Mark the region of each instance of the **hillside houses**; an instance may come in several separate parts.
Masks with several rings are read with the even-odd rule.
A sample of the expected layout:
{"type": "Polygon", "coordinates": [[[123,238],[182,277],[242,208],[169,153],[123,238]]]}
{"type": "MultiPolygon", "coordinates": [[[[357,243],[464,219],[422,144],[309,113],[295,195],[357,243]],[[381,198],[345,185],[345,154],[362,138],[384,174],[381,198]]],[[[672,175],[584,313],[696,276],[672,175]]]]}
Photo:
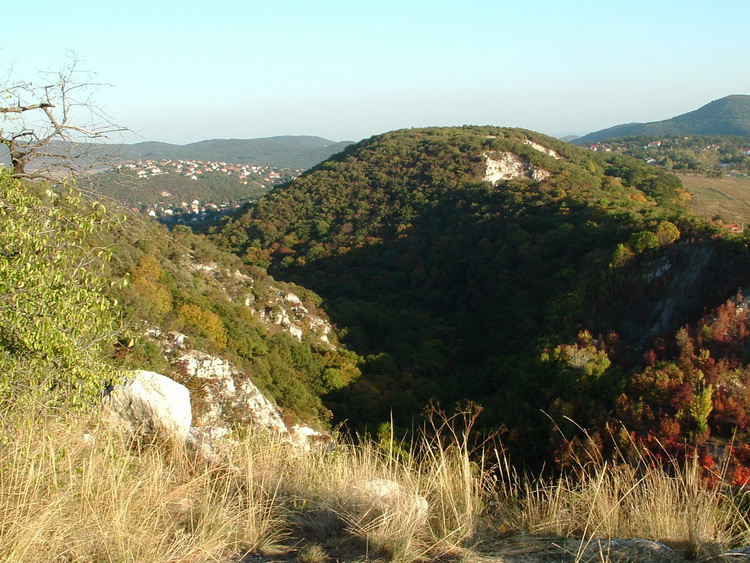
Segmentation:
{"type": "Polygon", "coordinates": [[[209,190],[198,190],[205,194],[213,192],[212,186],[218,182],[217,175],[234,177],[233,182],[255,188],[247,193],[256,193],[259,185],[269,189],[274,185],[295,178],[304,170],[279,169],[274,167],[231,163],[220,161],[207,161],[174,159],[165,159],[157,160],[143,159],[120,164],[116,170],[132,175],[147,186],[152,182],[155,190],[160,196],[160,200],[147,203],[139,203],[135,210],[157,218],[183,223],[201,220],[212,214],[222,214],[235,208],[248,199],[233,197],[226,198],[226,191],[217,190],[213,199],[209,194],[204,202],[197,199],[180,201],[179,189],[173,191],[174,182],[164,182],[170,176],[183,178],[182,183],[204,181],[209,190]]]}
{"type": "Polygon", "coordinates": [[[239,176],[242,182],[246,184],[248,178],[252,177],[273,184],[277,183],[283,178],[293,178],[300,174],[302,170],[283,170],[273,167],[221,162],[190,160],[178,160],[164,159],[159,161],[148,160],[141,160],[120,164],[116,169],[133,171],[137,177],[145,179],[166,174],[177,174],[197,181],[198,177],[209,172],[215,172],[239,176]]]}
{"type": "Polygon", "coordinates": [[[166,219],[171,217],[171,222],[182,223],[194,222],[206,219],[209,215],[226,213],[240,207],[243,203],[239,202],[230,203],[226,202],[217,203],[209,202],[201,202],[197,199],[190,202],[183,201],[175,204],[162,202],[139,209],[134,207],[133,211],[138,212],[142,212],[152,217],[166,219]]]}

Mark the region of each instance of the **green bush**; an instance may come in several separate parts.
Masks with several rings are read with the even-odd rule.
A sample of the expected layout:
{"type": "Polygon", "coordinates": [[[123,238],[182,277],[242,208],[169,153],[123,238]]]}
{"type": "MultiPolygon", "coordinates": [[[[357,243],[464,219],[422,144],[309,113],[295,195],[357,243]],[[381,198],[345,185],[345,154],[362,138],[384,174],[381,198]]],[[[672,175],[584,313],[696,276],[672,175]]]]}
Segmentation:
{"type": "Polygon", "coordinates": [[[111,341],[116,327],[115,303],[107,294],[108,286],[99,266],[108,259],[108,250],[89,246],[86,239],[109,219],[102,204],[84,202],[77,191],[68,188],[58,194],[50,190],[42,191],[13,179],[7,170],[0,169],[0,400],[17,402],[22,396],[85,405],[100,392],[103,380],[111,376],[111,370],[102,360],[102,346],[111,341]]]}

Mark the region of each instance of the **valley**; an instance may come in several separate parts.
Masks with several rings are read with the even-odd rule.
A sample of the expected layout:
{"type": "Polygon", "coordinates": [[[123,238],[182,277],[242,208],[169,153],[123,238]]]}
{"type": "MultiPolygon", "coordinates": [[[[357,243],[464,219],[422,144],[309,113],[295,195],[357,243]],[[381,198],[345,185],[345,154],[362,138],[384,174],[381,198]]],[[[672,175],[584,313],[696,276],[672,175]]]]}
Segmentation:
{"type": "Polygon", "coordinates": [[[747,70],[749,2],[378,2],[42,2],[7,13],[0,63],[0,563],[730,563],[750,560],[750,75],[747,70]]]}

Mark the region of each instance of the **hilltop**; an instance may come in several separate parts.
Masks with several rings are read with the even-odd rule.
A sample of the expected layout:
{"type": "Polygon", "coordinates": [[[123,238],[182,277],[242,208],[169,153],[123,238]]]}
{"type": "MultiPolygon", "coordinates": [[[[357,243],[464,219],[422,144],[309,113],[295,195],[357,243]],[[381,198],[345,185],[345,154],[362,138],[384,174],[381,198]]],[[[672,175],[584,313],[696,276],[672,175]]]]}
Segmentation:
{"type": "MultiPolygon", "coordinates": [[[[484,405],[483,424],[508,428],[508,444],[527,460],[547,459],[560,444],[560,433],[549,425],[544,411],[569,435],[577,435],[571,419],[593,432],[627,416],[634,430],[650,431],[651,418],[633,414],[630,404],[647,391],[631,385],[634,372],[645,369],[644,352],[669,362],[675,332],[687,323],[698,323],[704,312],[725,302],[747,283],[747,244],[691,216],[684,207],[689,197],[677,178],[634,158],[590,151],[527,130],[488,127],[397,130],[360,142],[270,193],[209,232],[210,238],[251,263],[266,266],[275,277],[300,284],[319,293],[328,312],[345,334],[344,341],[365,358],[360,379],[326,398],[338,418],[363,427],[390,420],[404,425],[431,400],[448,404],[469,399],[484,405]]],[[[706,422],[702,415],[678,422],[669,435],[690,439],[706,422]]],[[[697,397],[704,384],[695,379],[690,391],[664,412],[697,397]]]]}
{"type": "Polygon", "coordinates": [[[580,145],[586,145],[620,137],[631,136],[709,135],[750,136],[750,95],[731,95],[711,102],[698,109],[666,120],[647,123],[634,123],[619,125],[591,133],[575,139],[574,143],[580,145]]]}

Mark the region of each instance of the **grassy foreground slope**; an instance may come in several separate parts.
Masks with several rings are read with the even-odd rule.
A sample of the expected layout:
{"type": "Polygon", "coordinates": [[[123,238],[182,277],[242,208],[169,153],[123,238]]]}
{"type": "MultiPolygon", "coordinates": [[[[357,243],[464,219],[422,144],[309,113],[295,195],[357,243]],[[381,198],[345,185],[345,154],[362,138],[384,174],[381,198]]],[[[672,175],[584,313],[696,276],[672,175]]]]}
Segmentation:
{"type": "MultiPolygon", "coordinates": [[[[409,129],[380,135],[353,146],[285,186],[281,186],[211,232],[211,238],[249,262],[267,266],[276,277],[297,282],[319,293],[333,319],[346,331],[345,341],[364,357],[362,378],[327,398],[334,413],[351,424],[373,426],[390,419],[405,424],[430,401],[452,402],[471,399],[484,405],[483,423],[507,428],[506,442],[528,461],[560,456],[559,427],[574,437],[583,427],[607,433],[644,390],[631,388],[633,374],[644,367],[643,354],[655,347],[658,358],[668,363],[674,332],[728,299],[747,283],[748,250],[744,239],[726,236],[686,212],[687,194],[676,177],[625,156],[596,153],[525,130],[482,127],[409,129]]],[[[691,442],[705,423],[705,415],[686,416],[694,401],[705,400],[704,383],[695,379],[682,399],[675,399],[673,434],[691,442]]],[[[626,417],[647,434],[642,410],[626,417]]]]}
{"type": "Polygon", "coordinates": [[[5,438],[0,446],[0,558],[9,563],[39,563],[51,561],[141,562],[168,563],[179,561],[238,563],[245,561],[319,563],[330,561],[498,561],[513,563],[628,561],[655,562],[713,561],[728,548],[747,544],[749,525],[740,503],[725,489],[704,487],[694,466],[667,472],[655,467],[641,469],[588,462],[586,473],[553,481],[528,479],[492,465],[506,461],[490,446],[482,452],[467,450],[459,421],[437,422],[406,453],[367,443],[354,446],[341,443],[335,451],[291,452],[288,445],[266,436],[249,434],[218,463],[207,464],[166,443],[135,450],[92,418],[40,415],[32,417],[3,416],[0,423],[5,438]],[[364,497],[357,486],[384,479],[397,484],[405,494],[393,502],[380,504],[364,497]],[[664,541],[675,549],[653,551],[646,540],[664,541]],[[639,537],[641,548],[613,539],[639,537]],[[414,503],[415,494],[427,501],[426,511],[414,503]]]}

